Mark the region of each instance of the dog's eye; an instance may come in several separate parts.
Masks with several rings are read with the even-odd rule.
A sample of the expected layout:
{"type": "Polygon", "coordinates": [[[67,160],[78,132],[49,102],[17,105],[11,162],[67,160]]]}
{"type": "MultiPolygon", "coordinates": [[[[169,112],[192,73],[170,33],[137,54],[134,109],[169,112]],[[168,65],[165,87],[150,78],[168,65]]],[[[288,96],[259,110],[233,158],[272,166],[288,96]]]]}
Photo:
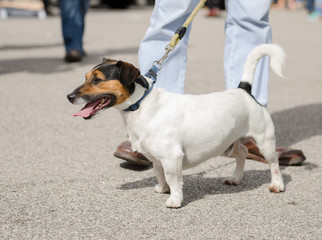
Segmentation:
{"type": "Polygon", "coordinates": [[[95,83],[95,85],[101,82],[102,81],[104,81],[102,79],[98,78],[94,78],[92,81],[94,85],[95,83]]]}

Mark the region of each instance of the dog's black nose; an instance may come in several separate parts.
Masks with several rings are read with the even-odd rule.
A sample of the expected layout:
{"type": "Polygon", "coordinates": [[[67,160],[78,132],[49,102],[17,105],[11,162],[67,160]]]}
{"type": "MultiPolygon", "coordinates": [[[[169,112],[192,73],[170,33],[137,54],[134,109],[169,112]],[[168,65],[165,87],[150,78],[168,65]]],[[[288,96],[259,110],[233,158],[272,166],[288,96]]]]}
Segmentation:
{"type": "Polygon", "coordinates": [[[68,100],[72,103],[73,103],[76,97],[76,94],[75,93],[71,93],[67,95],[68,100]]]}

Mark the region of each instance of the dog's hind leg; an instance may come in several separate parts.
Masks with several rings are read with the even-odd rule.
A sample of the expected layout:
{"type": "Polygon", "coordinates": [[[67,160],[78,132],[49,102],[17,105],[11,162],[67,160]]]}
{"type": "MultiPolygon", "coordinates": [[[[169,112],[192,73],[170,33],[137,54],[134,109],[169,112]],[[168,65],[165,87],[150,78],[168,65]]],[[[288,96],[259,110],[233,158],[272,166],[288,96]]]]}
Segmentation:
{"type": "Polygon", "coordinates": [[[154,191],[157,193],[168,193],[170,190],[168,185],[165,179],[164,171],[162,166],[161,162],[160,162],[156,160],[156,161],[153,162],[153,166],[154,172],[157,178],[158,182],[159,183],[155,186],[154,191]]]}
{"type": "Polygon", "coordinates": [[[247,155],[248,151],[246,147],[242,144],[241,144],[240,140],[239,140],[234,143],[230,153],[226,153],[230,156],[236,158],[236,167],[234,172],[233,175],[225,180],[225,184],[238,186],[237,185],[239,184],[243,177],[244,173],[244,168],[245,162],[247,155]]]}
{"type": "Polygon", "coordinates": [[[270,167],[271,177],[271,183],[269,189],[272,192],[276,193],[283,192],[284,190],[284,184],[280,170],[278,160],[278,155],[276,151],[275,134],[272,134],[272,128],[274,133],[274,129],[273,125],[270,129],[271,130],[265,131],[269,134],[266,134],[263,138],[257,139],[255,138],[256,143],[261,153],[269,163],[270,167]]]}
{"type": "Polygon", "coordinates": [[[272,192],[276,193],[283,192],[285,189],[284,184],[281,173],[279,167],[279,165],[278,161],[270,164],[271,178],[272,178],[271,183],[269,189],[272,192]]]}

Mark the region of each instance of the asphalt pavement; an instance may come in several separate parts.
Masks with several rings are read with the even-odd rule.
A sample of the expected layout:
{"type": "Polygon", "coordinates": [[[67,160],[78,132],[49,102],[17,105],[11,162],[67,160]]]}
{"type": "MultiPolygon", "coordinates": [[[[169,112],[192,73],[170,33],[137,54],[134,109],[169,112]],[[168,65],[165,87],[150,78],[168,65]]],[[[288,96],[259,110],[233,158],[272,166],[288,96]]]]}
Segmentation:
{"type": "MultiPolygon", "coordinates": [[[[305,11],[294,12],[273,10],[270,17],[273,33],[273,42],[282,46],[288,55],[283,72],[286,78],[282,79],[271,72],[270,77],[268,109],[272,115],[275,124],[278,145],[302,149],[307,158],[303,166],[281,167],[286,187],[285,193],[275,194],[269,192],[270,174],[267,165],[247,160],[244,179],[238,187],[224,185],[225,178],[231,175],[235,166],[234,160],[222,157],[218,157],[184,172],[184,203],[181,209],[169,209],[164,206],[168,195],[155,194],[153,190],[156,179],[151,168],[143,169],[131,166],[112,156],[117,145],[126,139],[126,132],[120,114],[114,109],[107,110],[98,117],[90,121],[70,116],[80,108],[67,102],[66,95],[83,82],[85,73],[105,57],[124,60],[137,65],[137,53],[139,44],[148,26],[152,7],[133,7],[127,10],[91,9],[87,15],[84,42],[87,57],[81,63],[67,64],[63,61],[64,52],[59,15],[44,19],[11,17],[0,22],[0,239],[179,239],[321,239],[322,207],[322,174],[321,170],[322,150],[322,22],[309,22],[305,11]]],[[[197,94],[224,90],[223,60],[225,14],[218,18],[205,18],[206,12],[203,8],[194,21],[188,51],[186,92],[197,94]]]]}

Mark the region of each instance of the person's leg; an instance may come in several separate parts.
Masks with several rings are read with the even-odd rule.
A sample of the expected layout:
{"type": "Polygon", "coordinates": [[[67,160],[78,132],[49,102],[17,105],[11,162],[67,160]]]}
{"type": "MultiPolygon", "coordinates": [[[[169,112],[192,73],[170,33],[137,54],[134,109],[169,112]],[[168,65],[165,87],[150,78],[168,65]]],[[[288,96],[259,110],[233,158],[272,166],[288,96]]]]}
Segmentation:
{"type": "MultiPolygon", "coordinates": [[[[250,0],[226,0],[227,17],[225,27],[226,37],[224,63],[226,84],[226,88],[229,89],[236,88],[240,82],[245,62],[248,55],[255,47],[261,44],[270,43],[272,38],[271,29],[268,22],[271,0],[256,1],[250,0]]],[[[269,67],[269,58],[265,56],[258,64],[256,69],[252,91],[252,93],[259,103],[266,106],[268,101],[268,89],[269,67]]],[[[306,159],[302,151],[288,148],[277,148],[279,159],[279,163],[282,165],[295,165],[300,164],[306,159]]],[[[246,146],[249,152],[248,157],[250,159],[262,162],[267,162],[258,149],[254,141],[250,141],[246,146]]]]}
{"type": "MultiPolygon", "coordinates": [[[[165,48],[170,41],[177,29],[183,24],[199,1],[197,0],[178,0],[174,1],[166,0],[156,0],[154,8],[150,21],[150,25],[140,45],[139,52],[139,64],[142,74],[147,73],[154,61],[158,60],[165,54],[165,48]]],[[[183,93],[184,89],[185,73],[187,57],[187,47],[189,35],[191,27],[190,26],[183,39],[180,41],[175,50],[170,53],[168,58],[163,64],[161,69],[158,74],[156,87],[164,88],[170,92],[183,93]]]]}
{"type": "MultiPolygon", "coordinates": [[[[153,12],[150,21],[150,25],[140,45],[138,57],[140,70],[142,74],[146,74],[154,62],[160,59],[165,54],[165,48],[179,27],[183,25],[183,24],[199,1],[197,0],[176,0],[175,2],[170,0],[156,0],[153,12]]],[[[171,92],[178,93],[184,93],[184,87],[185,75],[187,56],[187,47],[189,35],[191,27],[190,26],[184,37],[170,54],[162,66],[162,68],[158,73],[156,87],[163,88],[171,92]]],[[[147,165],[151,163],[141,154],[139,154],[131,149],[131,144],[128,142],[122,142],[117,148],[114,155],[131,163],[135,162],[140,165],[147,165]]]]}
{"type": "Polygon", "coordinates": [[[65,47],[66,53],[72,50],[77,50],[82,55],[84,54],[83,45],[83,38],[85,22],[85,15],[89,6],[89,0],[60,0],[61,15],[62,25],[62,30],[65,47]]]}
{"type": "MultiPolygon", "coordinates": [[[[241,78],[244,63],[249,52],[258,45],[271,41],[271,31],[268,22],[268,12],[270,4],[270,0],[265,0],[267,10],[267,14],[263,14],[264,10],[263,5],[260,13],[257,8],[258,3],[251,0],[241,0],[241,4],[239,0],[229,0],[225,2],[232,2],[233,9],[228,14],[226,25],[226,33],[228,36],[226,41],[225,58],[225,65],[226,83],[228,88],[236,88],[241,78]],[[253,22],[249,23],[247,21],[237,22],[236,19],[247,19],[253,16],[253,22]],[[254,32],[257,28],[266,30],[259,33],[259,40],[254,32]],[[240,17],[236,17],[230,13],[237,11],[236,8],[240,10],[240,17]],[[246,11],[241,9],[244,4],[253,5],[246,11]],[[236,47],[244,48],[249,50],[241,51],[236,47]],[[237,28],[232,28],[232,24],[238,24],[237,28]],[[251,24],[256,28],[252,30],[251,24]],[[247,37],[241,35],[245,33],[247,37]],[[238,42],[239,38],[243,41],[238,42]],[[249,11],[253,12],[248,15],[249,11]],[[239,6],[234,6],[239,3],[239,6]]],[[[161,1],[156,1],[156,5],[151,18],[151,24],[140,46],[139,57],[140,69],[143,74],[146,73],[154,61],[162,57],[164,53],[164,48],[168,43],[173,35],[173,32],[185,21],[180,18],[182,22],[174,26],[171,23],[179,20],[179,15],[172,10],[169,17],[162,12],[168,10],[167,1],[163,0],[161,1]]],[[[162,67],[162,69],[159,73],[157,86],[162,87],[170,91],[179,93],[183,92],[186,61],[186,55],[188,35],[186,36],[177,47],[162,67]]],[[[265,106],[267,102],[268,59],[260,62],[257,68],[253,89],[255,90],[253,93],[265,106]],[[261,78],[265,78],[263,82],[259,81],[261,78]]],[[[130,143],[126,142],[119,146],[114,155],[125,160],[139,157],[132,151],[130,143]],[[124,146],[128,147],[127,151],[123,151],[124,146]]],[[[143,165],[147,165],[150,162],[144,158],[145,163],[142,164],[143,158],[135,164],[143,165]]],[[[185,15],[187,11],[181,12],[181,15],[185,15]]],[[[195,0],[193,5],[198,4],[195,0]]],[[[265,163],[265,158],[261,160],[265,163]]],[[[135,163],[134,160],[129,162],[135,163]]],[[[168,3],[172,6],[173,3],[168,3]]],[[[187,6],[187,3],[183,5],[187,6]]]]}
{"type": "Polygon", "coordinates": [[[310,14],[312,12],[316,9],[315,8],[314,6],[315,0],[307,0],[306,3],[306,8],[310,14]]]}
{"type": "MultiPolygon", "coordinates": [[[[236,88],[240,82],[243,69],[248,54],[258,45],[271,42],[272,36],[270,26],[268,22],[271,0],[254,1],[252,0],[226,0],[227,17],[225,27],[226,38],[225,47],[224,65],[226,84],[226,88],[229,89],[236,88]]],[[[257,66],[252,92],[258,102],[265,106],[267,105],[268,97],[267,91],[268,85],[269,63],[269,58],[266,57],[261,60],[257,66]]]]}

